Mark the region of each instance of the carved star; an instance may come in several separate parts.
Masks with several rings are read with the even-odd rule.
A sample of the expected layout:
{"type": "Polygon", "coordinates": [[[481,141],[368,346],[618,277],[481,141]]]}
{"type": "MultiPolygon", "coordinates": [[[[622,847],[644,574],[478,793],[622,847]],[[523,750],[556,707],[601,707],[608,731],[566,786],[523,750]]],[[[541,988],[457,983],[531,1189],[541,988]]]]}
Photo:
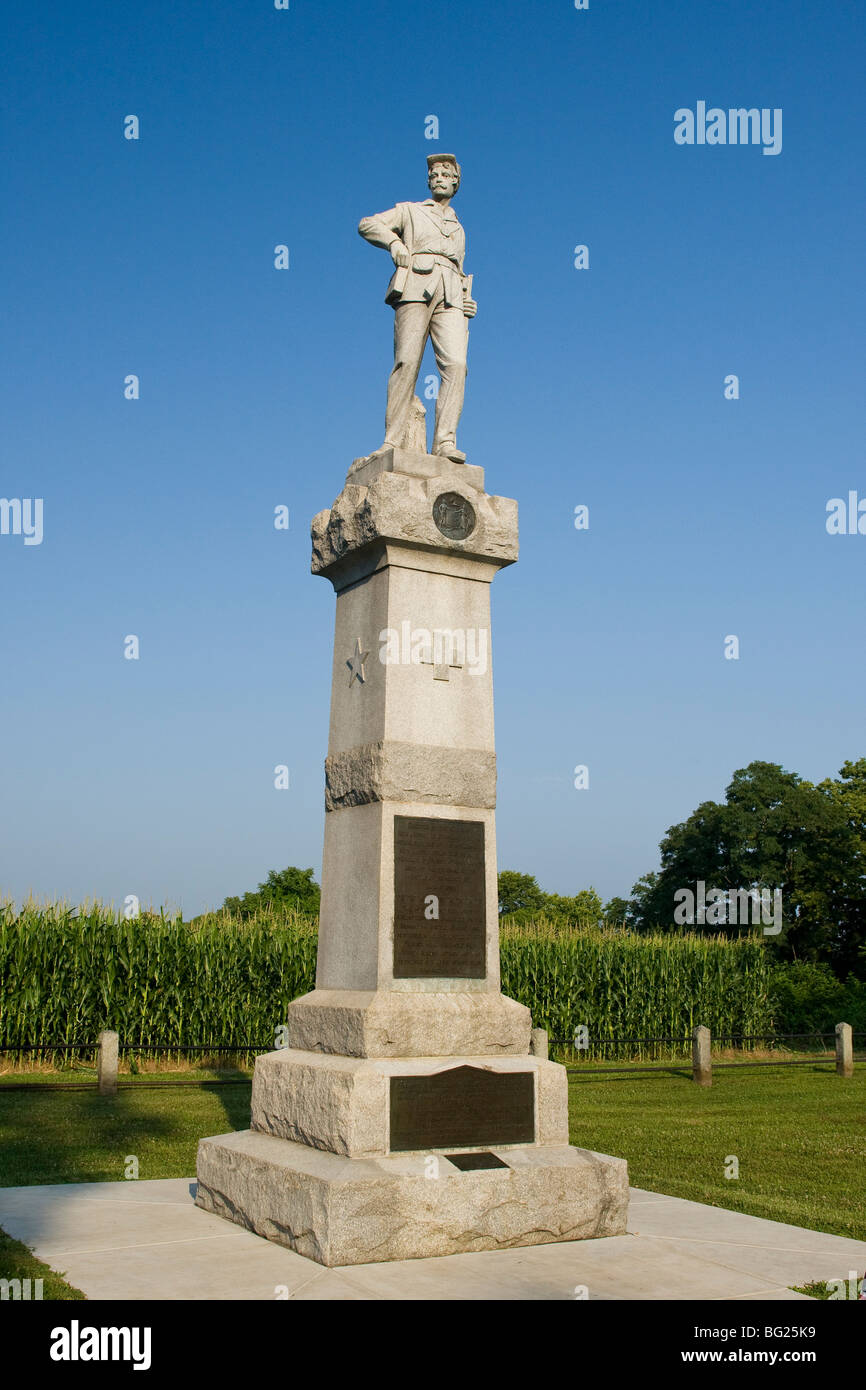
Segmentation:
{"type": "Polygon", "coordinates": [[[349,685],[351,686],[356,678],[359,683],[364,683],[366,679],[364,668],[364,664],[369,655],[369,651],[362,653],[360,639],[356,637],[356,646],[351,658],[347,660],[346,664],[350,672],[349,685]]]}

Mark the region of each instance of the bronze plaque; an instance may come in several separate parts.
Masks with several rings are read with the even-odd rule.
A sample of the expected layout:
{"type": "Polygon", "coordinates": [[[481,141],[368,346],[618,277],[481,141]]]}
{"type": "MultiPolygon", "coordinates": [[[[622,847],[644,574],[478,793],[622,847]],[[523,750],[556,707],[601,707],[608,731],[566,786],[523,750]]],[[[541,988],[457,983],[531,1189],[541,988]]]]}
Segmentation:
{"type": "Polygon", "coordinates": [[[417,1150],[441,1150],[472,1146],[534,1142],[534,1072],[494,1072],[463,1065],[431,1075],[392,1077],[390,1084],[390,1149],[394,1151],[417,1150]]]}
{"type": "Polygon", "coordinates": [[[464,541],[474,530],[476,522],[475,511],[467,499],[455,492],[439,494],[434,503],[433,510],[433,518],[438,530],[448,539],[464,541]]]}
{"type": "Polygon", "coordinates": [[[397,815],[394,820],[394,913],[393,974],[395,978],[482,978],[486,976],[485,828],[483,822],[397,815]]]}

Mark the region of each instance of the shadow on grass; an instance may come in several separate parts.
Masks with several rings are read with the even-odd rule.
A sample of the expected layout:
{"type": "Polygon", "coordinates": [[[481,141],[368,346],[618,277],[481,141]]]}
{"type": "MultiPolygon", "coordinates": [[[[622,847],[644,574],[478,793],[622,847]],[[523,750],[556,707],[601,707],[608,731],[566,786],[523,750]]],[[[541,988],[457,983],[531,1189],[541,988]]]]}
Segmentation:
{"type": "MultiPolygon", "coordinates": [[[[220,1107],[225,1118],[225,1129],[219,1132],[226,1132],[250,1129],[251,1085],[249,1077],[237,1072],[238,1085],[218,1085],[211,1082],[202,1083],[200,1090],[210,1096],[220,1107]]],[[[209,1137],[202,1135],[198,1137],[209,1137]]]]}
{"type": "Polygon", "coordinates": [[[115,1097],[100,1096],[97,1091],[47,1092],[41,1087],[0,1094],[0,1187],[68,1183],[124,1181],[133,1158],[137,1159],[139,1179],[190,1176],[195,1170],[195,1149],[199,1138],[250,1126],[250,1085],[240,1077],[237,1084],[217,1085],[206,1081],[199,1086],[126,1087],[115,1097]]]}
{"type": "MultiPolygon", "coordinates": [[[[569,1083],[577,1081],[609,1083],[618,1082],[648,1082],[654,1079],[670,1079],[675,1076],[699,1089],[712,1089],[697,1087],[693,1080],[691,1065],[670,1065],[658,1064],[643,1070],[637,1065],[627,1070],[617,1071],[602,1068],[594,1071],[589,1068],[566,1064],[569,1083]]],[[[791,1074],[799,1072],[804,1075],[833,1075],[834,1063],[797,1064],[774,1063],[770,1064],[726,1063],[714,1063],[714,1071],[727,1075],[738,1071],[755,1076],[781,1071],[791,1074]]]]}
{"type": "Polygon", "coordinates": [[[649,1082],[655,1079],[665,1079],[678,1078],[693,1085],[691,1068],[659,1066],[651,1071],[630,1070],[626,1072],[600,1071],[592,1072],[588,1070],[582,1074],[580,1068],[567,1067],[569,1083],[581,1081],[586,1083],[596,1082],[605,1084],[619,1082],[632,1083],[637,1080],[649,1082]]]}

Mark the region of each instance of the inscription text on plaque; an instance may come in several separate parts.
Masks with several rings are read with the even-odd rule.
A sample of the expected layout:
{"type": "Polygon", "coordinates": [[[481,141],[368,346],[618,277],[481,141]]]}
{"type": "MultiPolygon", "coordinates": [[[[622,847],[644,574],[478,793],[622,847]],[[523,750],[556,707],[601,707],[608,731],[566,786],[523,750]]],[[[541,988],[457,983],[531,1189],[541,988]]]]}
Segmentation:
{"type": "Polygon", "coordinates": [[[486,972],[485,826],[481,821],[402,816],[394,818],[394,935],[393,974],[395,978],[484,978],[486,972]]]}
{"type": "Polygon", "coordinates": [[[438,1150],[483,1145],[534,1143],[534,1074],[530,1072],[495,1072],[464,1065],[427,1076],[392,1076],[390,1083],[390,1147],[391,1151],[438,1150]]]}

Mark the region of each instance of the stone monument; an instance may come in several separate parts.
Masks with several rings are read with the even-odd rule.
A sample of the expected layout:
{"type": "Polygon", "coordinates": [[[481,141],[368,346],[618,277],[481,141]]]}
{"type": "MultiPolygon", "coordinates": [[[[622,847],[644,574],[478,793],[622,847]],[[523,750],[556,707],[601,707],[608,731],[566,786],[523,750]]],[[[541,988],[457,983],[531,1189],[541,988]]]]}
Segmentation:
{"type": "MultiPolygon", "coordinates": [[[[453,277],[435,235],[424,228],[427,204],[404,204],[360,225],[363,236],[391,248],[400,293],[428,295],[396,301],[395,362],[383,448],[354,462],[334,507],[314,517],[312,571],[331,580],[337,595],[316,989],[288,1006],[288,1046],[256,1059],[249,1130],[199,1142],[197,1204],[326,1265],[347,1265],[619,1234],[625,1232],[628,1186],[626,1161],[569,1146],[566,1070],[532,1048],[530,1011],[500,992],[495,816],[496,785],[489,593],[496,572],[517,560],[517,504],[485,491],[483,468],[464,463],[455,441],[465,373],[465,338],[455,364],[453,314],[443,338],[441,318],[455,308],[467,320],[476,310],[462,273],[463,233],[452,231],[453,277]],[[433,454],[425,452],[423,408],[413,393],[420,358],[416,339],[429,331],[452,369],[450,397],[439,405],[433,454]]],[[[433,198],[460,172],[451,155],[428,159],[433,198]]]]}

